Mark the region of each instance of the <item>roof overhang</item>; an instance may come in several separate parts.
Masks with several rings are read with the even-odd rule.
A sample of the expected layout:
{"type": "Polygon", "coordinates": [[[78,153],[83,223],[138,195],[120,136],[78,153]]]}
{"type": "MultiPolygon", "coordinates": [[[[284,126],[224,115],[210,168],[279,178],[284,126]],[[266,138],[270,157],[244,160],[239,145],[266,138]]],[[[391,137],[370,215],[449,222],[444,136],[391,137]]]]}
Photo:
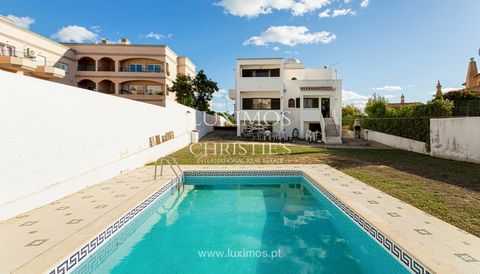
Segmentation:
{"type": "Polygon", "coordinates": [[[323,91],[334,92],[335,90],[335,88],[327,86],[319,86],[315,87],[300,87],[300,90],[304,92],[325,92],[323,91]]]}

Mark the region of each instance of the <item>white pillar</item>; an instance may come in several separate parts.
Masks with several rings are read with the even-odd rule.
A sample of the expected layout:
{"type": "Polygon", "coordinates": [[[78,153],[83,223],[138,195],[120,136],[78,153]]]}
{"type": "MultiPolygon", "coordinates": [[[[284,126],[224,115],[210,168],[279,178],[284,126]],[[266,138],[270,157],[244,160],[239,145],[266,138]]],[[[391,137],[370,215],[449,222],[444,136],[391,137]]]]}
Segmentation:
{"type": "Polygon", "coordinates": [[[284,94],[283,90],[280,90],[280,133],[283,133],[284,125],[283,117],[284,113],[284,94]]]}
{"type": "Polygon", "coordinates": [[[300,96],[300,104],[299,115],[298,119],[300,124],[299,134],[299,138],[302,139],[305,137],[304,124],[303,114],[304,102],[304,98],[302,93],[300,96]]]}

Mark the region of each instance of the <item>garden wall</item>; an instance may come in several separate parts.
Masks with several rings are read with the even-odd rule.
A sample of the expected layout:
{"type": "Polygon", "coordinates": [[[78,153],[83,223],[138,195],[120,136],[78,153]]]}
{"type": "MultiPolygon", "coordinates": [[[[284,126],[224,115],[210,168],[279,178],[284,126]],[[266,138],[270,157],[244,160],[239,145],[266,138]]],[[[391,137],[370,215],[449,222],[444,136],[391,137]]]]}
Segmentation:
{"type": "Polygon", "coordinates": [[[429,154],[426,149],[426,143],[414,140],[396,136],[383,133],[370,130],[365,130],[365,140],[375,141],[386,145],[395,148],[415,152],[425,154],[429,154]]]}
{"type": "Polygon", "coordinates": [[[430,124],[431,155],[437,157],[449,159],[480,163],[480,117],[466,117],[464,118],[453,118],[431,119],[430,124]]]}
{"type": "MultiPolygon", "coordinates": [[[[81,189],[140,166],[191,144],[191,130],[197,129],[201,137],[214,129],[208,126],[202,120],[203,113],[168,100],[165,108],[139,102],[11,73],[0,71],[0,126],[0,221],[51,202],[81,189]],[[151,137],[164,134],[173,131],[175,138],[150,147],[151,137]]],[[[214,117],[208,116],[206,120],[214,120],[214,117]]]]}

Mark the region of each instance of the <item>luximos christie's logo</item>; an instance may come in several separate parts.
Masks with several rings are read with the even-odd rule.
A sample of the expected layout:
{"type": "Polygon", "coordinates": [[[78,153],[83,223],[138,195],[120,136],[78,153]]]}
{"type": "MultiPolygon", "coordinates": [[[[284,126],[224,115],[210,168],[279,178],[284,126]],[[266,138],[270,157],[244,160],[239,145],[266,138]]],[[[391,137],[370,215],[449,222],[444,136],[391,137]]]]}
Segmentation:
{"type": "Polygon", "coordinates": [[[206,143],[201,143],[191,144],[189,148],[191,154],[198,157],[219,156],[254,156],[256,155],[261,156],[265,156],[288,155],[292,152],[288,145],[284,144],[277,144],[267,143],[263,144],[253,143],[206,143]]]}

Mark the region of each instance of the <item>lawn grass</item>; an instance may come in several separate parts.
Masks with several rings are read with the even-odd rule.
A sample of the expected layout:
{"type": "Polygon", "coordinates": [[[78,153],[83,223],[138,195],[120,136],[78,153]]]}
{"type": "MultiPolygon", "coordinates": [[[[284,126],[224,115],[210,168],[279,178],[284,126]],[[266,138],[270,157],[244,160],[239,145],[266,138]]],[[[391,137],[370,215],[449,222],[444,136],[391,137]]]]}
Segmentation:
{"type": "Polygon", "coordinates": [[[480,237],[480,165],[462,162],[440,159],[405,151],[386,149],[326,149],[318,147],[298,146],[291,146],[285,147],[278,145],[271,147],[264,145],[243,144],[243,149],[236,145],[224,143],[222,150],[219,143],[215,148],[213,143],[203,143],[183,149],[171,155],[181,164],[197,165],[202,164],[327,164],[343,172],[447,222],[480,237]]]}

